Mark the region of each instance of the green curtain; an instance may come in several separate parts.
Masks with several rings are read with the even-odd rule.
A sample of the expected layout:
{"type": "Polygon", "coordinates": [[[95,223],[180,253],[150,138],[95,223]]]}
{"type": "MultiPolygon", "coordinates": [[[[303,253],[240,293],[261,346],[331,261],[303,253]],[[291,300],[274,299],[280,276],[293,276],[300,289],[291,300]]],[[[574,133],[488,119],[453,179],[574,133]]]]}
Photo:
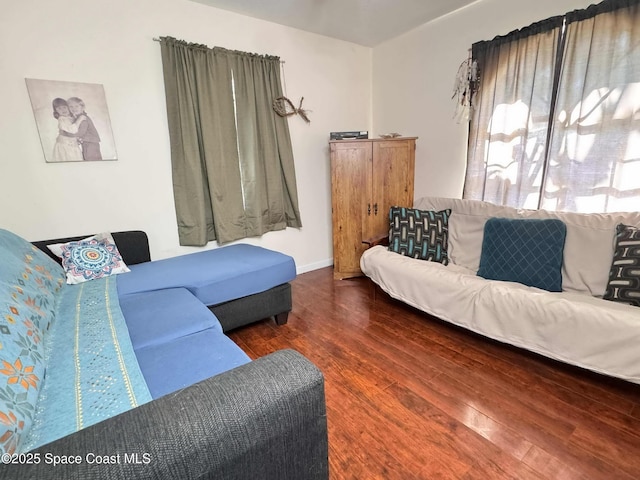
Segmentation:
{"type": "Polygon", "coordinates": [[[263,56],[192,44],[169,37],[161,37],[161,47],[171,147],[173,184],[180,245],[202,246],[213,240],[223,243],[289,227],[301,227],[293,156],[287,121],[272,110],[272,100],[282,95],[279,57],[263,56]]]}

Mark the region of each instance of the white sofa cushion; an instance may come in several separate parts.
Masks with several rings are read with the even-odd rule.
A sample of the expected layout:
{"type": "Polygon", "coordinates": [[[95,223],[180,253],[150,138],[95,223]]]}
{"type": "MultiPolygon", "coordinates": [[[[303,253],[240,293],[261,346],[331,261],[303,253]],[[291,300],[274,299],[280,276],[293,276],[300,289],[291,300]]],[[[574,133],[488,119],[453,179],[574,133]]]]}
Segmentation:
{"type": "Polygon", "coordinates": [[[423,197],[415,202],[414,207],[424,210],[436,210],[451,209],[452,213],[449,222],[449,257],[451,262],[477,273],[479,266],[482,244],[484,224],[490,217],[515,218],[556,218],[562,220],[567,227],[562,272],[563,279],[562,283],[563,291],[583,293],[601,298],[606,289],[614,251],[616,226],[620,223],[640,227],[640,212],[632,212],[597,214],[583,214],[568,212],[553,212],[542,210],[527,210],[495,205],[485,202],[474,200],[433,197],[423,197]]]}

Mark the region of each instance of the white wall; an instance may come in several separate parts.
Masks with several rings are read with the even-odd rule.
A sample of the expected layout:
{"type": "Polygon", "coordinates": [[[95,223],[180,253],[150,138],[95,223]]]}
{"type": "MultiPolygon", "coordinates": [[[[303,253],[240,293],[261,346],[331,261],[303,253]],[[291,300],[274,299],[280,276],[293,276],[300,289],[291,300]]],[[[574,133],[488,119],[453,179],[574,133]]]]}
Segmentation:
{"type": "Polygon", "coordinates": [[[592,0],[538,0],[534,1],[494,0],[480,0],[463,9],[424,25],[408,33],[374,48],[373,55],[373,124],[377,133],[396,131],[406,135],[418,136],[416,156],[416,198],[429,195],[461,198],[464,181],[468,124],[454,120],[455,103],[452,97],[456,72],[462,61],[467,58],[468,50],[473,43],[506,34],[540,20],[590,5],[592,0]]]}
{"type": "Polygon", "coordinates": [[[0,226],[31,240],[83,234],[106,230],[143,229],[149,234],[153,258],[163,258],[194,250],[178,245],[171,181],[170,154],[159,43],[151,38],[169,35],[192,42],[278,56],[285,60],[287,95],[296,103],[304,95],[304,107],[310,110],[311,125],[296,116],[289,120],[296,165],[303,228],[270,233],[248,241],[293,255],[301,272],[331,264],[331,227],[328,135],[331,130],[371,129],[371,49],[204,6],[187,0],[61,0],[55,1],[27,0],[2,3],[0,21],[0,102],[4,111],[0,118],[0,226]],[[95,83],[104,85],[119,161],[53,164],[45,162],[25,83],[25,78],[95,83]]]}

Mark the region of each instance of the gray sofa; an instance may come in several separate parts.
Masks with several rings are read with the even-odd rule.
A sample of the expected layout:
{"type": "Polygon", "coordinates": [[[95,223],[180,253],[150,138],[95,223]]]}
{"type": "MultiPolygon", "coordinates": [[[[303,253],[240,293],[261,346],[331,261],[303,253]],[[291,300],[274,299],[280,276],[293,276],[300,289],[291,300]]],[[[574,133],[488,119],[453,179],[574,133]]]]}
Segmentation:
{"type": "MultiPolygon", "coordinates": [[[[326,479],[328,475],[328,449],[323,376],[319,370],[300,354],[291,350],[283,350],[253,361],[243,360],[244,354],[215,328],[191,332],[184,330],[188,319],[179,313],[173,317],[189,346],[179,359],[147,357],[147,364],[139,364],[145,378],[149,383],[148,369],[169,359],[182,364],[179,376],[185,375],[192,359],[201,364],[197,368],[209,374],[176,386],[175,378],[165,379],[175,387],[157,395],[150,386],[153,400],[80,429],[74,433],[56,436],[54,441],[11,455],[3,455],[0,464],[0,479],[128,479],[139,478],[168,479],[326,479]],[[218,373],[211,363],[222,351],[239,357],[242,365],[218,373]],[[214,344],[202,343],[200,353],[196,343],[188,343],[204,333],[206,339],[223,338],[224,342],[214,344]]],[[[45,287],[48,293],[57,277],[39,266],[49,262],[29,249],[27,242],[6,231],[0,231],[0,264],[6,267],[0,278],[0,296],[9,300],[14,317],[27,308],[20,299],[45,287]],[[22,272],[22,260],[26,258],[24,282],[17,276],[22,287],[16,287],[15,272],[22,272]]],[[[279,286],[272,293],[264,292],[228,302],[224,311],[228,316],[223,330],[290,309],[290,291],[279,286]],[[238,317],[243,311],[250,315],[238,317]]],[[[147,238],[143,232],[119,232],[113,236],[124,259],[129,265],[144,264],[150,260],[147,238]]],[[[50,317],[57,323],[55,351],[72,349],[69,343],[60,343],[63,316],[50,317]]],[[[46,415],[38,417],[41,425],[60,416],[65,406],[55,402],[46,415]]],[[[0,325],[4,333],[20,338],[21,317],[6,326],[0,325]]],[[[136,348],[130,315],[126,320],[138,362],[142,361],[146,347],[136,348]]],[[[51,382],[56,375],[56,362],[40,373],[51,382]]],[[[203,304],[192,312],[215,319],[203,304]]],[[[48,319],[49,306],[44,312],[40,308],[35,323],[48,319]]],[[[33,243],[48,255],[47,245],[61,240],[33,243]]],[[[162,344],[150,347],[162,352],[162,344]]],[[[156,373],[154,383],[163,382],[156,373]]],[[[38,399],[37,410],[44,408],[38,399]]],[[[46,336],[49,326],[41,330],[46,336]]]]}

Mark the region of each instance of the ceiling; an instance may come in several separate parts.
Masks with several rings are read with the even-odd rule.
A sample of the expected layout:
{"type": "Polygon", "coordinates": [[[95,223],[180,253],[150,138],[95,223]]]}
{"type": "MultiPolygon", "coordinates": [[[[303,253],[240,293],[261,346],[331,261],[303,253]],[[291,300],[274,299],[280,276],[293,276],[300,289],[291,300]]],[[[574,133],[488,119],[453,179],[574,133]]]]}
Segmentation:
{"type": "Polygon", "coordinates": [[[371,47],[402,34],[423,24],[481,0],[191,0],[203,4],[319,34],[371,47]]]}

